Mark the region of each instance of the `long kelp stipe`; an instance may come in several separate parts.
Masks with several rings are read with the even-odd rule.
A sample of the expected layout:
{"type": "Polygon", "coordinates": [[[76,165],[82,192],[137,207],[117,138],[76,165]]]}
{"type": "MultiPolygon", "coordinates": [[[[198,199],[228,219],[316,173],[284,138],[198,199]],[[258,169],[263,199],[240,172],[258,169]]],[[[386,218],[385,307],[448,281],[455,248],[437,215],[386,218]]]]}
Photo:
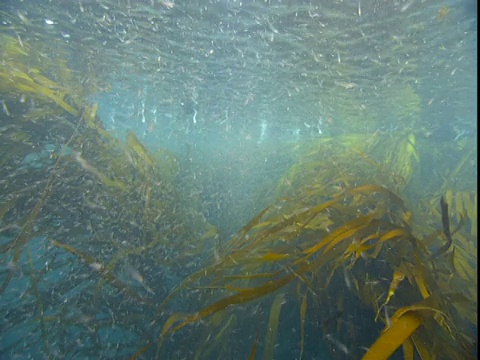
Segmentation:
{"type": "MultiPolygon", "coordinates": [[[[28,54],[41,51],[40,45],[20,44],[14,37],[2,36],[1,92],[9,115],[2,118],[0,221],[0,292],[3,317],[2,352],[15,357],[19,348],[49,358],[120,358],[197,359],[220,358],[251,359],[311,358],[316,357],[381,359],[392,356],[456,359],[472,359],[476,343],[477,275],[477,193],[467,184],[458,184],[475,152],[468,151],[455,167],[427,176],[435,190],[427,191],[418,174],[422,171],[422,143],[413,131],[348,135],[320,138],[299,144],[285,145],[284,151],[296,149],[295,161],[276,181],[258,211],[233,236],[225,237],[203,215],[199,190],[185,179],[185,163],[167,150],[150,151],[131,130],[117,138],[105,130],[97,113],[98,105],[84,100],[98,90],[98,84],[82,81],[67,66],[65,60],[57,59],[42,63],[28,54]],[[55,82],[51,70],[57,69],[55,82]]],[[[412,98],[411,91],[404,91],[405,97],[412,98]]]]}

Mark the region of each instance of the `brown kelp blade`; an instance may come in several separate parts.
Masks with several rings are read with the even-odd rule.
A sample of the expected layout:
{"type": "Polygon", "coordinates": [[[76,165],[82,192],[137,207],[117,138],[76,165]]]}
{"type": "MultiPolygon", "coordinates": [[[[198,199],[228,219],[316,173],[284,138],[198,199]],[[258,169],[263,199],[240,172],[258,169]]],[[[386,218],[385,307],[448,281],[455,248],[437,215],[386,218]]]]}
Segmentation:
{"type": "Polygon", "coordinates": [[[404,314],[394,322],[392,321],[391,327],[386,330],[368,350],[366,354],[363,356],[362,360],[373,360],[388,359],[396,350],[399,347],[410,337],[421,324],[421,317],[414,312],[409,312],[404,314]]]}
{"type": "Polygon", "coordinates": [[[259,335],[258,330],[256,336],[256,337],[248,358],[248,360],[254,360],[255,358],[256,353],[258,345],[259,339],[259,335]]]}
{"type": "Polygon", "coordinates": [[[174,314],[166,323],[170,325],[164,327],[161,333],[161,339],[170,333],[174,333],[188,324],[196,322],[214,313],[225,309],[227,306],[244,303],[264,296],[284,286],[294,278],[294,275],[290,274],[276,280],[269,281],[262,285],[254,288],[249,288],[234,295],[227,297],[216,302],[183,319],[180,323],[173,327],[174,321],[169,320],[173,318],[178,321],[178,314],[174,314]]]}
{"type": "Polygon", "coordinates": [[[422,300],[420,303],[398,309],[392,317],[384,331],[363,357],[362,360],[386,359],[391,355],[406,341],[409,339],[420,326],[424,320],[430,317],[441,316],[444,320],[447,316],[433,305],[437,304],[436,296],[422,300]]]}

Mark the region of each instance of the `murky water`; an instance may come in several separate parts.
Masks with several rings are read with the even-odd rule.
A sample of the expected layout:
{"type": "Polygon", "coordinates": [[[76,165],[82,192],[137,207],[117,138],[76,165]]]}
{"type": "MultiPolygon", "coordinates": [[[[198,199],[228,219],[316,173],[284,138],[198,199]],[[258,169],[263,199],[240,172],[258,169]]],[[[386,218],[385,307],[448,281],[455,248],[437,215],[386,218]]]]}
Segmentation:
{"type": "MultiPolygon", "coordinates": [[[[0,109],[0,279],[1,283],[0,358],[124,358],[136,355],[146,358],[261,358],[290,359],[361,358],[397,310],[422,300],[442,314],[467,336],[459,357],[474,353],[468,339],[477,337],[476,324],[469,323],[461,309],[442,308],[447,295],[476,304],[476,275],[476,239],[477,175],[477,6],[474,0],[436,2],[429,0],[259,1],[61,0],[39,1],[4,1],[0,6],[1,64],[0,109]],[[352,234],[345,240],[359,248],[344,247],[323,263],[312,245],[343,227],[350,223],[352,234]],[[424,246],[375,252],[369,241],[385,242],[394,226],[412,233],[424,246]],[[400,280],[398,302],[387,305],[395,274],[409,280],[400,280]],[[378,185],[400,196],[406,208],[392,194],[380,199],[378,185]],[[266,297],[235,298],[249,289],[266,297]],[[459,287],[451,288],[446,272],[459,277],[459,287]],[[262,273],[284,292],[261,283],[262,273]],[[440,197],[450,206],[446,217],[439,206],[440,197]],[[225,310],[213,306],[223,298],[229,299],[225,310]],[[312,215],[312,209],[324,202],[332,204],[312,215]],[[364,216],[367,225],[358,225],[355,219],[364,216]],[[200,314],[195,320],[179,313],[200,314]]],[[[422,318],[427,330],[435,320],[422,318]]],[[[422,352],[417,335],[414,351],[422,352]]],[[[430,354],[439,349],[427,342],[430,354]]],[[[447,337],[455,338],[440,324],[447,337]]]]}

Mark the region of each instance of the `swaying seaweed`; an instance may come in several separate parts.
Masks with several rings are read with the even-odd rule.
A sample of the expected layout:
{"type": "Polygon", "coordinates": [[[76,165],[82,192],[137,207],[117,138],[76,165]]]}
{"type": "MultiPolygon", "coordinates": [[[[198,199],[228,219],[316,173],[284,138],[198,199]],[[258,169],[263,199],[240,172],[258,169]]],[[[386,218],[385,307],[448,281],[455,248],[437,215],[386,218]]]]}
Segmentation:
{"type": "MultiPolygon", "coordinates": [[[[1,351],[14,356],[21,341],[28,350],[46,357],[171,358],[276,358],[281,350],[305,359],[321,348],[336,358],[384,359],[401,350],[405,359],[421,358],[472,359],[476,342],[477,272],[476,243],[477,191],[455,189],[446,177],[437,193],[420,196],[413,191],[422,156],[414,133],[346,135],[319,139],[301,146],[297,160],[278,181],[271,201],[228,240],[213,226],[190,199],[177,158],[162,148],[152,154],[131,131],[126,133],[125,141],[115,138],[104,129],[97,115],[98,105],[84,103],[88,89],[75,90],[74,77],[61,59],[57,61],[66,83],[58,84],[40,70],[24,61],[32,50],[31,45],[19,46],[13,38],[1,38],[6,61],[0,70],[3,94],[10,114],[2,125],[2,164],[4,193],[0,194],[0,229],[1,297],[7,328],[1,351]],[[34,111],[14,99],[18,96],[30,97],[39,103],[34,111]],[[297,338],[298,349],[286,349],[284,339],[297,338]],[[30,155],[39,161],[27,161],[30,155]]],[[[447,176],[456,176],[464,170],[469,154],[447,176]]],[[[406,89],[404,97],[412,96],[412,107],[416,107],[416,98],[406,89]]]]}
{"type": "MultiPolygon", "coordinates": [[[[5,190],[0,197],[1,262],[0,293],[7,331],[0,352],[14,355],[17,351],[15,335],[29,325],[29,319],[36,325],[32,339],[34,344],[37,330],[44,347],[26,346],[26,352],[42,352],[45,357],[66,356],[92,356],[100,351],[111,354],[130,354],[137,348],[136,341],[149,332],[151,325],[140,320],[156,313],[158,303],[163,299],[169,277],[183,272],[178,263],[195,266],[209,239],[217,234],[216,227],[208,223],[201,213],[191,205],[177,187],[178,161],[167,151],[161,149],[152,155],[132,133],[127,134],[127,141],[123,142],[106,132],[97,116],[98,104],[89,105],[80,100],[85,91],[71,83],[60,86],[36,69],[28,68],[27,62],[31,48],[27,43],[20,51],[18,41],[2,36],[3,61],[0,71],[3,78],[1,89],[9,115],[2,119],[2,149],[8,156],[2,157],[2,186],[5,190]],[[17,101],[19,97],[35,100],[36,107],[32,112],[28,101],[17,101]],[[117,328],[131,338],[127,341],[118,340],[117,328]],[[106,349],[102,341],[117,341],[116,348],[106,349]],[[30,273],[30,282],[18,276],[30,273]],[[22,306],[17,308],[18,295],[22,300],[22,306]],[[33,146],[20,134],[27,134],[33,146]]],[[[67,69],[58,69],[60,73],[69,74],[67,69]]],[[[66,65],[58,59],[59,66],[66,65]]]]}
{"type": "MultiPolygon", "coordinates": [[[[201,303],[207,302],[207,306],[201,306],[191,314],[175,313],[166,321],[160,335],[158,355],[166,339],[190,324],[206,320],[208,316],[254,301],[260,301],[273,295],[276,300],[293,290],[290,284],[295,283],[304,293],[297,297],[300,309],[300,354],[304,351],[305,321],[323,321],[316,307],[330,309],[335,307],[331,300],[325,301],[325,293],[338,293],[334,280],[343,277],[347,292],[353,292],[362,303],[376,312],[375,321],[379,319],[385,324],[385,330],[364,354],[365,359],[387,358],[402,346],[405,358],[412,358],[414,350],[423,358],[430,358],[435,354],[447,354],[452,358],[473,358],[474,334],[464,330],[475,325],[476,287],[476,258],[459,256],[454,250],[461,247],[461,226],[451,233],[448,228],[448,207],[442,197],[437,220],[443,228],[442,232],[426,229],[414,221],[415,217],[397,194],[386,187],[368,183],[351,187],[359,179],[343,177],[343,183],[339,182],[337,170],[333,181],[325,160],[325,168],[319,162],[311,183],[307,183],[300,166],[294,165],[288,176],[288,184],[294,184],[297,176],[302,176],[302,183],[291,198],[283,198],[263,210],[230,240],[217,263],[190,276],[167,297],[166,302],[184,292],[186,297],[194,302],[187,292],[205,291],[201,303]],[[472,275],[460,274],[448,257],[462,263],[472,275]],[[456,246],[450,252],[451,242],[441,246],[443,236],[452,239],[456,246]],[[320,298],[307,310],[307,299],[311,296],[320,298]],[[389,272],[393,274],[389,283],[384,281],[389,272]],[[467,287],[471,297],[462,296],[467,287]],[[400,285],[403,279],[408,279],[408,285],[400,285]],[[466,308],[470,308],[471,316],[466,315],[466,308]],[[318,316],[307,317],[308,311],[318,316]],[[426,230],[414,233],[413,229],[426,230]]],[[[347,329],[338,322],[336,328],[324,321],[322,330],[342,353],[359,357],[368,344],[349,349],[338,340],[347,329]]],[[[373,179],[386,178],[377,172],[395,175],[368,158],[364,150],[356,149],[363,159],[360,172],[365,172],[365,163],[371,164],[369,177],[373,179]]],[[[268,333],[264,346],[264,355],[269,358],[273,350],[268,333]]],[[[351,163],[344,173],[354,173],[351,163]]],[[[278,315],[278,308],[272,306],[271,313],[278,315]]],[[[335,164],[338,170],[340,162],[337,157],[335,164]]],[[[390,180],[395,188],[398,183],[390,180]]],[[[267,329],[273,328],[269,322],[267,329]]]]}

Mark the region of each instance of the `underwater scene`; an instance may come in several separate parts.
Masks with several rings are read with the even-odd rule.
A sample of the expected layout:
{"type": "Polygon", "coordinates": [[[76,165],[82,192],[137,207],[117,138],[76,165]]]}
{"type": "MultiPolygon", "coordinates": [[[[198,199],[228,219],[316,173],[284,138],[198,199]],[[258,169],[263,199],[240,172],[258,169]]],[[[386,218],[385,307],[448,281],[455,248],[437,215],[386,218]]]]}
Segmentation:
{"type": "Polygon", "coordinates": [[[253,359],[278,360],[477,359],[477,1],[467,0],[3,0],[0,9],[0,359],[253,359]]]}

